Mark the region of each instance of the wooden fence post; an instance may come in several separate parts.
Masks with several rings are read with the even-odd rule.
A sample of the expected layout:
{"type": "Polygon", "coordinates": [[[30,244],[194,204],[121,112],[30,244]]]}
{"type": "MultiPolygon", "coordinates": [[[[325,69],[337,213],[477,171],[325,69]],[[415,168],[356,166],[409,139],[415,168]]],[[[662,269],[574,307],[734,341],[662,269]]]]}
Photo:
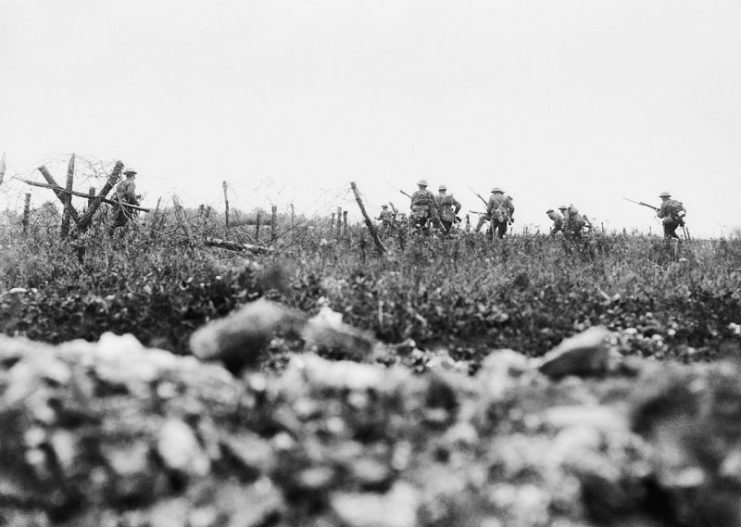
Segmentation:
{"type": "Polygon", "coordinates": [[[386,252],[385,248],[379,238],[375,226],[368,216],[358,190],[355,182],[351,182],[351,186],[357,203],[363,216],[368,229],[379,253],[382,254],[386,252]]]}
{"type": "Polygon", "coordinates": [[[292,203],[290,204],[291,224],[291,228],[294,229],[295,227],[295,215],[294,204],[292,203]]]}
{"type": "Polygon", "coordinates": [[[271,209],[271,241],[275,240],[277,236],[277,206],[272,204],[271,209]]]}
{"type": "Polygon", "coordinates": [[[70,220],[70,216],[72,204],[72,197],[75,163],[75,154],[72,153],[68,166],[66,181],[66,190],[61,227],[61,237],[62,239],[66,238],[69,234],[70,220]]]}
{"type": "Polygon", "coordinates": [[[227,193],[227,182],[223,180],[223,189],[225,205],[225,233],[228,234],[229,224],[229,203],[227,193]]]}
{"type": "Polygon", "coordinates": [[[83,214],[78,223],[78,230],[81,232],[85,232],[92,222],[92,218],[99,207],[103,200],[118,181],[119,178],[124,166],[123,162],[117,161],[107,181],[98,194],[93,200],[87,211],[83,214]]]}
{"type": "Polygon", "coordinates": [[[176,218],[179,224],[183,230],[186,236],[190,241],[191,235],[190,230],[187,221],[187,219],[184,214],[182,206],[177,196],[173,195],[173,198],[172,198],[174,206],[176,218]]]}
{"type": "Polygon", "coordinates": [[[88,197],[87,208],[91,206],[93,201],[95,197],[95,187],[91,186],[92,187],[89,187],[88,197]]]}
{"type": "Polygon", "coordinates": [[[336,216],[337,214],[336,232],[336,236],[338,240],[341,236],[342,214],[342,210],[340,206],[339,208],[338,206],[336,216]]]}
{"type": "Polygon", "coordinates": [[[31,193],[25,193],[25,200],[23,216],[22,222],[23,228],[23,234],[26,235],[28,230],[30,215],[30,209],[31,193]]]}
{"type": "Polygon", "coordinates": [[[256,242],[260,243],[259,242],[259,234],[261,223],[262,216],[260,210],[258,210],[257,213],[256,223],[255,230],[255,236],[256,242]]]}
{"type": "Polygon", "coordinates": [[[344,211],[343,212],[343,235],[347,237],[348,229],[348,211],[346,210],[344,211]]]}
{"type": "Polygon", "coordinates": [[[157,201],[155,209],[153,213],[150,228],[150,238],[154,237],[155,233],[156,233],[158,216],[160,206],[162,197],[159,197],[157,201]]]}

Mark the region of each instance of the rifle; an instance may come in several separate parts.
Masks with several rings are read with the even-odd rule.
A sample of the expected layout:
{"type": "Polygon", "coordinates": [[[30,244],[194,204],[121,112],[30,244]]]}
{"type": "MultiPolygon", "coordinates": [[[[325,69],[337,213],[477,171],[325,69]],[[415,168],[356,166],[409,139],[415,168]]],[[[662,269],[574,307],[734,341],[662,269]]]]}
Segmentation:
{"type": "Polygon", "coordinates": [[[472,192],[481,200],[485,207],[488,207],[488,203],[480,194],[476,192],[469,186],[468,189],[472,192]]]}
{"type": "Polygon", "coordinates": [[[470,213],[481,215],[489,215],[485,212],[481,212],[472,210],[469,210],[469,214],[470,213]]]}
{"type": "Polygon", "coordinates": [[[392,210],[394,215],[396,215],[398,214],[398,210],[397,209],[393,203],[394,202],[389,202],[389,204],[392,210]]]}
{"type": "Polygon", "coordinates": [[[390,186],[395,190],[396,190],[411,200],[412,196],[406,192],[393,186],[394,185],[388,185],[390,186]]]}
{"type": "Polygon", "coordinates": [[[638,205],[647,207],[652,209],[657,212],[659,211],[659,207],[656,207],[647,203],[635,201],[625,197],[622,198],[624,199],[638,205]]]}

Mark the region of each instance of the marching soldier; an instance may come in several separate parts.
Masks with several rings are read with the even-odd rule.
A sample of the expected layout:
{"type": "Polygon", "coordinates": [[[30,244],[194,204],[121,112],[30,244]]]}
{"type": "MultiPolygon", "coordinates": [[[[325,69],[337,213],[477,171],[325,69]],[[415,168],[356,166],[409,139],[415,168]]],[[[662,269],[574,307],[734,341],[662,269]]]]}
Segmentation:
{"type": "Polygon", "coordinates": [[[427,189],[428,184],[426,180],[422,179],[417,182],[418,190],[412,194],[410,208],[411,208],[410,221],[412,226],[416,229],[428,233],[430,221],[437,220],[437,212],[435,200],[435,196],[427,189]]]}
{"type": "Polygon", "coordinates": [[[133,210],[122,205],[124,204],[139,205],[139,197],[136,193],[135,177],[137,173],[133,168],[129,167],[124,170],[123,174],[126,176],[125,180],[119,183],[114,193],[113,199],[117,203],[113,207],[114,221],[110,231],[111,234],[115,228],[126,226],[133,214],[133,210]]]}
{"type": "Polygon", "coordinates": [[[550,236],[553,237],[559,232],[563,232],[564,221],[564,217],[560,212],[549,209],[546,213],[549,218],[553,221],[553,224],[550,231],[550,236]]]}
{"type": "Polygon", "coordinates": [[[567,210],[568,215],[565,217],[564,226],[564,235],[568,238],[577,239],[581,238],[583,230],[586,224],[583,217],[572,203],[567,210]]]}
{"type": "Polygon", "coordinates": [[[663,200],[658,210],[657,215],[662,221],[665,239],[679,239],[679,236],[675,232],[677,227],[684,226],[684,218],[686,211],[682,203],[676,200],[671,199],[671,195],[667,192],[663,192],[658,196],[663,200]]]}
{"type": "Polygon", "coordinates": [[[444,185],[439,185],[439,193],[436,197],[436,206],[439,214],[441,226],[445,234],[449,233],[461,208],[461,204],[454,198],[452,194],[447,194],[447,187],[444,185]]]}
{"type": "Polygon", "coordinates": [[[382,210],[377,220],[381,223],[380,227],[383,235],[387,234],[392,228],[394,223],[395,217],[394,211],[389,210],[388,204],[382,204],[382,210]]]}
{"type": "Polygon", "coordinates": [[[491,221],[490,234],[491,238],[496,230],[498,238],[503,238],[506,233],[508,224],[513,222],[514,207],[511,196],[505,196],[502,189],[496,187],[491,190],[491,195],[488,202],[486,211],[488,219],[491,221]]]}

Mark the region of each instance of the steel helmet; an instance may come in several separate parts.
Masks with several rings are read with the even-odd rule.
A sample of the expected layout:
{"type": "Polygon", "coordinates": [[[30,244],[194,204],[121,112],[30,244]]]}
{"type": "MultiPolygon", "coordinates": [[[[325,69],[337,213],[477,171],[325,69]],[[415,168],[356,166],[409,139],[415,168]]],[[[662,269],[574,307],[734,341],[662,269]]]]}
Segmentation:
{"type": "Polygon", "coordinates": [[[572,204],[570,204],[568,208],[569,212],[578,213],[578,209],[572,204]]]}
{"type": "Polygon", "coordinates": [[[562,205],[557,208],[560,210],[567,210],[568,207],[564,205],[562,205]]]}
{"type": "Polygon", "coordinates": [[[428,186],[428,183],[426,179],[420,179],[417,183],[418,186],[424,186],[424,187],[428,186]]]}
{"type": "Polygon", "coordinates": [[[497,187],[494,187],[491,191],[491,193],[504,193],[504,192],[501,188],[497,187]]]}
{"type": "Polygon", "coordinates": [[[548,209],[546,212],[546,214],[549,214],[554,212],[554,210],[552,209],[548,209]]]}
{"type": "Polygon", "coordinates": [[[444,185],[440,185],[438,189],[440,191],[446,191],[447,189],[447,187],[443,184],[444,185]]]}
{"type": "Polygon", "coordinates": [[[123,172],[123,174],[127,175],[132,174],[137,174],[137,171],[132,167],[127,167],[123,172]]]}
{"type": "Polygon", "coordinates": [[[664,198],[664,197],[668,198],[671,197],[671,194],[668,192],[665,191],[660,194],[659,195],[660,198],[664,198]]]}
{"type": "Polygon", "coordinates": [[[387,204],[383,204],[382,207],[383,208],[385,209],[389,207],[388,206],[387,204]]]}

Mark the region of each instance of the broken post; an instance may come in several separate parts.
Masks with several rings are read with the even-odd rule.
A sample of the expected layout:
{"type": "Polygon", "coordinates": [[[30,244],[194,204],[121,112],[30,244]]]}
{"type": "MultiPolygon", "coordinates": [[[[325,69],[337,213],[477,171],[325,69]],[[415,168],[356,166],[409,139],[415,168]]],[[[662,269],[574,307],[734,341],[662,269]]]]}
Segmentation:
{"type": "Polygon", "coordinates": [[[372,239],[379,253],[382,254],[386,252],[385,248],[382,243],[379,237],[376,229],[373,223],[367,214],[355,182],[351,182],[351,187],[363,217],[372,239]]]}
{"type": "Polygon", "coordinates": [[[227,182],[223,180],[223,189],[225,205],[225,231],[228,235],[229,223],[229,204],[227,192],[227,182]]]}
{"type": "Polygon", "coordinates": [[[64,208],[62,218],[60,235],[62,239],[66,238],[69,234],[70,221],[70,217],[72,205],[72,198],[73,184],[75,165],[75,154],[73,153],[70,158],[67,173],[64,200],[64,208]]]}
{"type": "MultiPolygon", "coordinates": [[[[51,187],[55,194],[62,204],[66,206],[66,194],[53,177],[45,165],[43,165],[37,168],[44,178],[51,187]]],[[[72,219],[79,227],[79,223],[81,220],[77,212],[74,207],[70,206],[69,214],[72,219]]]]}
{"type": "Polygon", "coordinates": [[[90,188],[89,186],[88,198],[87,207],[88,209],[91,205],[95,197],[95,187],[91,186],[90,188]]]}
{"type": "Polygon", "coordinates": [[[295,227],[295,215],[294,204],[292,203],[290,204],[291,222],[291,228],[294,229],[295,227]]]}
{"type": "Polygon", "coordinates": [[[257,213],[256,223],[255,230],[255,238],[259,243],[259,234],[261,223],[261,219],[262,219],[260,210],[258,210],[257,213]]]}
{"type": "Polygon", "coordinates": [[[79,220],[78,225],[78,230],[81,232],[85,232],[92,222],[92,218],[95,213],[107,195],[114,186],[117,183],[124,166],[123,162],[117,161],[107,181],[98,194],[93,200],[88,209],[79,220]]]}
{"type": "Polygon", "coordinates": [[[22,222],[23,228],[23,234],[26,235],[28,230],[30,215],[30,209],[31,193],[25,193],[25,200],[23,216],[22,222]]]}
{"type": "Polygon", "coordinates": [[[348,229],[348,211],[346,210],[344,211],[343,212],[343,235],[347,237],[348,229]]]}
{"type": "Polygon", "coordinates": [[[271,209],[271,241],[275,241],[277,234],[277,206],[272,204],[271,209]]]}

